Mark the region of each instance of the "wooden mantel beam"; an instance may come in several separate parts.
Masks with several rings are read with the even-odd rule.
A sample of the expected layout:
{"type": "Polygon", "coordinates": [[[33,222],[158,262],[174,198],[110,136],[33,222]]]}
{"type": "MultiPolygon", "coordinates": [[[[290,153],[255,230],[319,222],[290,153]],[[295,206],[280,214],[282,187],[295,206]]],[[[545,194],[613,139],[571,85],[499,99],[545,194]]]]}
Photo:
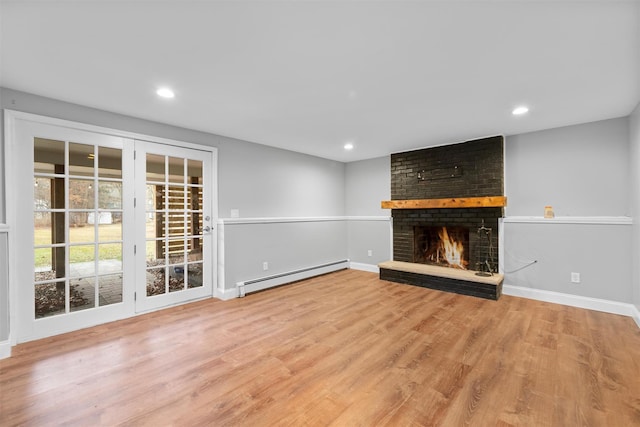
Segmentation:
{"type": "Polygon", "coordinates": [[[424,209],[447,208],[472,208],[495,207],[505,207],[507,204],[507,198],[504,196],[488,196],[484,197],[454,198],[430,199],[395,200],[381,202],[382,209],[424,209]]]}

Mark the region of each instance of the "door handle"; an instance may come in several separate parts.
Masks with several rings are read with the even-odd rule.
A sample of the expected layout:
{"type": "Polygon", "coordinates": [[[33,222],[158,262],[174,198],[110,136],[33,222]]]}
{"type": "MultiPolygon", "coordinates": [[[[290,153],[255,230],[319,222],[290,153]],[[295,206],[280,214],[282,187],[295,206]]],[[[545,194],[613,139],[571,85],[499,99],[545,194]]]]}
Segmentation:
{"type": "Polygon", "coordinates": [[[205,226],[203,230],[203,231],[208,233],[209,232],[212,230],[210,226],[205,226]]]}

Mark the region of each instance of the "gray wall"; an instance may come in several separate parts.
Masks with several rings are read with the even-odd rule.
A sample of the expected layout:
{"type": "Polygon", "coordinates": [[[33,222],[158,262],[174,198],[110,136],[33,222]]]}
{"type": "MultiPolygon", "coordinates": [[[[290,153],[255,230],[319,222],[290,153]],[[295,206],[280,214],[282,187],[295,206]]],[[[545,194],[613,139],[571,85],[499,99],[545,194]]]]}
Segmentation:
{"type": "Polygon", "coordinates": [[[626,303],[630,303],[632,296],[630,258],[631,244],[630,225],[572,224],[504,224],[504,258],[505,284],[539,290],[551,291],[626,303]],[[580,272],[581,283],[577,284],[570,282],[571,272],[580,272]],[[534,259],[537,263],[517,271],[534,259]]]}
{"type": "Polygon", "coordinates": [[[390,260],[392,259],[391,248],[391,220],[379,221],[361,219],[353,220],[348,221],[348,258],[352,262],[375,266],[381,262],[390,260]],[[371,256],[368,255],[371,250],[371,256]]]}
{"type": "Polygon", "coordinates": [[[344,216],[345,168],[344,163],[337,162],[224,137],[216,137],[219,148],[219,213],[221,218],[230,217],[230,209],[237,209],[242,218],[271,217],[344,216]]]}
{"type": "Polygon", "coordinates": [[[347,215],[354,216],[391,216],[390,209],[381,209],[381,201],[386,200],[390,200],[390,156],[383,157],[347,163],[345,172],[346,176],[345,189],[345,203],[347,215]]]}
{"type": "Polygon", "coordinates": [[[505,210],[506,216],[542,216],[546,205],[552,205],[557,216],[614,216],[629,215],[630,209],[628,194],[629,171],[628,156],[628,145],[629,137],[626,117],[518,135],[508,136],[505,145],[505,190],[508,197],[508,205],[505,210]]]}
{"type": "Polygon", "coordinates": [[[218,148],[219,214],[221,218],[230,216],[230,209],[240,209],[240,217],[301,216],[344,215],[344,164],[307,155],[251,143],[239,140],[134,118],[24,93],[0,88],[3,103],[0,107],[116,129],[199,144],[218,148]]]}
{"type": "MultiPolygon", "coordinates": [[[[231,209],[238,209],[241,218],[336,216],[345,216],[345,165],[342,163],[220,136],[134,118],[51,99],[3,88],[0,92],[0,107],[89,124],[209,146],[218,148],[218,202],[220,218],[229,218],[231,209]]],[[[225,238],[225,282],[227,287],[235,286],[235,282],[321,264],[347,258],[347,227],[344,222],[321,222],[270,224],[236,224],[227,226],[225,238]],[[262,270],[262,261],[270,262],[268,273],[262,270]]],[[[0,199],[0,208],[5,205],[4,194],[0,199]]],[[[0,318],[0,331],[7,323],[0,318]]],[[[0,139],[0,153],[5,149],[0,139]]]]}
{"type": "Polygon", "coordinates": [[[235,289],[237,281],[244,281],[329,263],[347,259],[347,223],[343,220],[335,221],[315,221],[276,223],[230,224],[224,225],[224,239],[225,253],[224,266],[225,278],[224,289],[235,289]],[[263,262],[268,262],[269,271],[263,271],[263,262]]]}
{"type": "MultiPolygon", "coordinates": [[[[217,137],[219,150],[219,218],[230,218],[232,209],[237,210],[240,218],[285,218],[344,216],[345,168],[342,163],[223,137],[217,137]]],[[[336,222],[315,221],[303,222],[260,223],[231,223],[224,226],[224,283],[218,283],[219,287],[227,290],[235,287],[237,282],[273,275],[347,259],[347,229],[344,221],[336,222]],[[263,271],[263,262],[269,262],[269,270],[263,271]]]]}
{"type": "Polygon", "coordinates": [[[629,199],[629,130],[627,118],[614,119],[507,137],[505,145],[505,179],[508,202],[504,227],[504,255],[505,284],[630,303],[632,298],[631,273],[631,225],[607,224],[607,217],[628,216],[631,210],[629,199]],[[588,217],[602,224],[509,223],[510,217],[527,216],[542,217],[545,205],[553,205],[557,217],[588,217]],[[580,272],[582,284],[574,284],[570,282],[571,272],[580,272]],[[530,267],[514,272],[533,260],[539,261],[530,267]]]}
{"type": "Polygon", "coordinates": [[[391,234],[390,221],[367,220],[366,217],[390,217],[390,209],[381,209],[380,204],[382,200],[390,200],[390,156],[383,157],[354,162],[346,164],[345,179],[345,197],[346,215],[358,218],[349,220],[348,225],[348,257],[353,262],[374,265],[391,259],[391,234]],[[368,255],[370,249],[373,255],[368,255]]]}
{"type": "Polygon", "coordinates": [[[629,164],[631,172],[630,197],[632,204],[633,220],[634,222],[632,232],[632,256],[631,260],[632,272],[633,302],[640,311],[640,102],[629,118],[630,148],[629,164]]]}

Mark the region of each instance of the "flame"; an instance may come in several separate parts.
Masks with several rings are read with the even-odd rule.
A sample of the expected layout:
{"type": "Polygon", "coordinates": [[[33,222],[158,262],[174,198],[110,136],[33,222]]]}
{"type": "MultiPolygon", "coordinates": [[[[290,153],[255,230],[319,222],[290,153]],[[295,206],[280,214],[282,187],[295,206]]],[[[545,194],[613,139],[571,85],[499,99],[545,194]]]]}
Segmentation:
{"type": "Polygon", "coordinates": [[[442,227],[438,234],[440,239],[438,252],[441,259],[453,267],[462,269],[466,269],[467,262],[463,259],[464,248],[463,247],[463,243],[456,240],[449,236],[446,227],[442,227]]]}

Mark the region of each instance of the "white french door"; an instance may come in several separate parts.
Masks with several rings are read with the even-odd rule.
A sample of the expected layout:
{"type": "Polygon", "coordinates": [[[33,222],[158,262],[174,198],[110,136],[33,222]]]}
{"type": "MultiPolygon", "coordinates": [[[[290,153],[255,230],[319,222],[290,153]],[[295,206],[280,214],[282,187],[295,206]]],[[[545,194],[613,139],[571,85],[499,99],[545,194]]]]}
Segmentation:
{"type": "Polygon", "coordinates": [[[118,136],[106,129],[14,112],[8,114],[10,131],[9,146],[8,211],[14,231],[12,245],[11,300],[12,329],[16,342],[28,341],[132,316],[137,313],[213,295],[215,249],[213,236],[214,214],[214,151],[200,150],[118,136]]]}
{"type": "Polygon", "coordinates": [[[17,288],[17,338],[19,342],[48,336],[124,317],[133,310],[133,192],[133,141],[125,138],[29,121],[21,121],[15,128],[15,137],[12,143],[14,165],[11,184],[15,193],[15,271],[14,276],[17,288]]]}
{"type": "Polygon", "coordinates": [[[136,264],[136,311],[144,311],[212,295],[213,228],[212,213],[212,153],[207,151],[135,141],[136,193],[136,252],[138,260],[136,264]]]}

